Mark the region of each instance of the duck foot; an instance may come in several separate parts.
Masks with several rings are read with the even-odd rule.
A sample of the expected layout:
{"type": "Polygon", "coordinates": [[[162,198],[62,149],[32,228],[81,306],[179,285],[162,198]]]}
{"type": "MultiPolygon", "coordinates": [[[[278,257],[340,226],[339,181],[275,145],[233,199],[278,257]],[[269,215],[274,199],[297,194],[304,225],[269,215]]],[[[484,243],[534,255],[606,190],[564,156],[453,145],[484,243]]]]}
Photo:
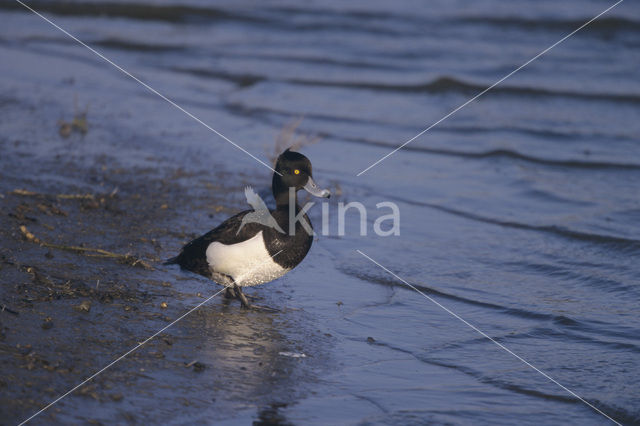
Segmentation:
{"type": "Polygon", "coordinates": [[[253,304],[248,308],[252,309],[265,312],[273,313],[277,313],[281,312],[279,309],[270,307],[253,304]]]}
{"type": "Polygon", "coordinates": [[[268,312],[280,312],[278,309],[257,305],[250,303],[247,297],[243,292],[241,288],[236,283],[232,290],[240,301],[243,308],[247,309],[251,309],[263,311],[268,312]]]}

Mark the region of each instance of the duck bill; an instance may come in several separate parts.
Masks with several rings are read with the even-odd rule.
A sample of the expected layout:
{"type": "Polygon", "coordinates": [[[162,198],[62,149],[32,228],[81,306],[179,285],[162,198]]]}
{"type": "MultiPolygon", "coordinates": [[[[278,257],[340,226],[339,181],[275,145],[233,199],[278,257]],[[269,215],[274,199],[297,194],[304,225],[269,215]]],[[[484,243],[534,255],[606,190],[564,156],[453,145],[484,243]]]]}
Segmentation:
{"type": "Polygon", "coordinates": [[[310,175],[306,184],[303,188],[308,192],[313,195],[317,197],[328,198],[330,197],[330,191],[327,189],[323,189],[319,187],[318,186],[313,179],[312,179],[310,175]]]}

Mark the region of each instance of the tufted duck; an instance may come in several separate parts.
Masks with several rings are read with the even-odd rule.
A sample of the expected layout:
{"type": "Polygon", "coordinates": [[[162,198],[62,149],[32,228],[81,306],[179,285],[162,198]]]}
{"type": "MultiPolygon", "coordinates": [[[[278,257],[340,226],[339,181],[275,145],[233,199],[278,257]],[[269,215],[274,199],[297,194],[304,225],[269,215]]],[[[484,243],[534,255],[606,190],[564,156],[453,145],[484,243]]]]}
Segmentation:
{"type": "Polygon", "coordinates": [[[276,209],[271,211],[258,211],[260,206],[264,206],[258,196],[249,189],[245,191],[248,200],[255,210],[247,210],[231,217],[214,229],[185,245],[179,255],[169,260],[164,264],[178,264],[183,269],[205,276],[226,287],[226,296],[238,298],[244,308],[252,307],[242,291],[242,287],[267,283],[280,277],[295,267],[304,259],[312,244],[312,228],[308,217],[298,204],[297,191],[303,188],[315,196],[328,198],[330,194],[329,190],[319,188],[312,178],[312,167],[308,158],[301,154],[287,149],[278,157],[272,181],[272,189],[276,204],[276,209]]]}

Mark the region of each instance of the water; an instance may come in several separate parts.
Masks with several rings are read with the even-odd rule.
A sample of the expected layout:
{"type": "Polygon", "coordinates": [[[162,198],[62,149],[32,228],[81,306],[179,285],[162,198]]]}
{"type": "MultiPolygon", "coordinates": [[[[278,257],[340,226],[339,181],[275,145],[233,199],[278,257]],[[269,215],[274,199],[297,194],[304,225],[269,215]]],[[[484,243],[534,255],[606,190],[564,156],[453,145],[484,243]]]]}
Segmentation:
{"type": "MultiPolygon", "coordinates": [[[[274,384],[258,365],[244,387],[212,391],[200,382],[180,389],[186,397],[210,391],[217,402],[199,402],[197,414],[185,407],[161,414],[173,422],[194,421],[246,422],[256,420],[298,424],[452,423],[457,424],[604,423],[608,420],[356,252],[361,250],[621,423],[640,423],[640,322],[637,315],[640,301],[640,115],[640,7],[629,0],[366,173],[356,174],[613,3],[601,1],[422,2],[326,2],[303,5],[293,2],[172,2],[168,0],[130,5],[123,2],[29,2],[32,6],[263,160],[282,126],[302,116],[301,131],[321,135],[321,141],[302,150],[312,159],[317,182],[343,189],[338,201],[360,201],[368,207],[369,236],[359,236],[356,217],[349,217],[347,236],[337,238],[337,216],[331,216],[331,237],[320,236],[303,264],[271,287],[283,292],[271,301],[303,310],[259,324],[275,360],[281,348],[308,353],[309,357],[289,360],[274,384]],[[380,214],[375,203],[393,200],[401,209],[401,236],[381,238],[371,234],[373,222],[380,214]],[[251,398],[262,394],[258,410],[251,398]]],[[[241,184],[268,185],[269,171],[14,2],[0,2],[0,90],[5,103],[14,100],[44,112],[46,120],[55,121],[76,95],[80,103],[90,103],[95,142],[76,148],[87,155],[105,151],[117,157],[119,148],[134,145],[141,158],[151,154],[171,158],[188,170],[195,156],[224,172],[244,174],[234,202],[241,208],[241,184]]],[[[242,316],[218,342],[215,323],[190,320],[181,327],[203,328],[197,338],[204,354],[220,363],[240,356],[243,338],[255,342],[242,316]]],[[[26,130],[22,124],[6,124],[5,133],[37,132],[43,121],[26,130]]],[[[206,230],[219,222],[197,216],[191,228],[206,230]]],[[[167,238],[167,257],[178,247],[167,238]]],[[[310,216],[320,226],[319,207],[310,216]]],[[[123,164],[139,160],[121,155],[123,164]]]]}

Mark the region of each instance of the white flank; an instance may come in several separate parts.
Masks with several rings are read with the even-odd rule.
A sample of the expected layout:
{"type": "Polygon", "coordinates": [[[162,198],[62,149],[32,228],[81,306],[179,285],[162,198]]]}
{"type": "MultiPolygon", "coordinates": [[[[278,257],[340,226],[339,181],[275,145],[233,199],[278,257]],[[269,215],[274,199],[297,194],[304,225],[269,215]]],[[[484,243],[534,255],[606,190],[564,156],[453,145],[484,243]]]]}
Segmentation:
{"type": "Polygon", "coordinates": [[[215,241],[209,245],[206,251],[207,262],[216,281],[224,281],[219,283],[225,285],[231,285],[224,280],[216,279],[216,274],[223,274],[232,277],[237,286],[252,286],[268,282],[278,278],[290,270],[278,264],[273,260],[265,245],[262,230],[253,237],[240,243],[226,245],[215,241]]]}

